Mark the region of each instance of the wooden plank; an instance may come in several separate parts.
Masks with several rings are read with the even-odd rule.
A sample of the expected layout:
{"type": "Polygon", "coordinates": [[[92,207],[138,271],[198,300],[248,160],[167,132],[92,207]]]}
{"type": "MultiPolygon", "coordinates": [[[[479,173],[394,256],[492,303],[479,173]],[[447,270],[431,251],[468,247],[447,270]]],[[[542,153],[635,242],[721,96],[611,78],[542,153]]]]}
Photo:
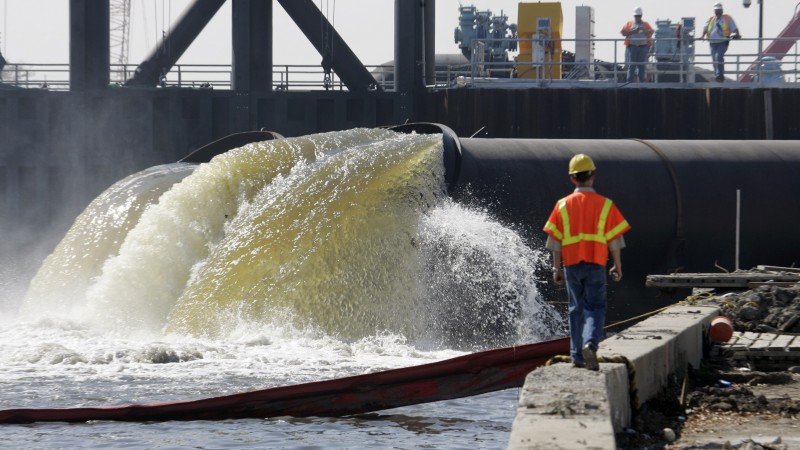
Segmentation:
{"type": "Polygon", "coordinates": [[[795,336],[791,335],[787,335],[777,335],[776,339],[773,341],[772,346],[774,348],[780,348],[786,351],[788,351],[790,345],[795,338],[795,336]]]}
{"type": "Polygon", "coordinates": [[[761,333],[744,332],[742,336],[742,340],[744,341],[745,347],[749,350],[752,345],[756,342],[757,342],[761,335],[761,333]]]}
{"type": "Polygon", "coordinates": [[[796,273],[800,274],[800,268],[792,267],[786,267],[766,265],[758,265],[756,268],[763,271],[778,272],[785,272],[796,273]]]}
{"type": "Polygon", "coordinates": [[[713,274],[709,273],[696,273],[661,275],[648,275],[646,278],[646,286],[654,287],[748,287],[750,283],[789,283],[794,284],[800,281],[800,274],[785,274],[769,273],[745,272],[743,273],[713,274]]]}
{"type": "Polygon", "coordinates": [[[752,288],[762,286],[791,287],[797,285],[799,281],[770,281],[766,282],[749,282],[746,287],[752,288]]]}
{"type": "Polygon", "coordinates": [[[725,346],[727,350],[734,352],[738,352],[746,350],[748,345],[752,342],[748,340],[741,337],[743,336],[737,336],[734,342],[730,342],[725,346]]]}
{"type": "Polygon", "coordinates": [[[741,332],[734,332],[734,333],[731,338],[724,346],[725,347],[730,348],[741,347],[742,345],[739,341],[741,338],[741,332]]]}
{"type": "Polygon", "coordinates": [[[792,342],[788,344],[787,348],[791,351],[800,351],[800,336],[795,336],[795,338],[792,342]]]}

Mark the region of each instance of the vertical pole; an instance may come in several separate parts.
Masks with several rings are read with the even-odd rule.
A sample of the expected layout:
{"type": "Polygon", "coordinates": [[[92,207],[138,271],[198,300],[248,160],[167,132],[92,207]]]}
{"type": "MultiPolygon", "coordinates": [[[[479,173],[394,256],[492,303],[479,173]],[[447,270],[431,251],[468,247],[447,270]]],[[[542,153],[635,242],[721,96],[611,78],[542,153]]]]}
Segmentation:
{"type": "Polygon", "coordinates": [[[736,193],[736,221],[735,244],[735,271],[739,271],[740,239],[740,224],[741,202],[741,190],[737,188],[736,193]]]}
{"type": "Polygon", "coordinates": [[[774,139],[773,109],[772,104],[772,89],[764,89],[764,106],[765,128],[765,139],[770,140],[774,139]]]}
{"type": "Polygon", "coordinates": [[[395,90],[397,94],[397,113],[398,123],[414,119],[415,96],[422,81],[421,71],[422,45],[421,15],[419,2],[411,0],[395,0],[395,30],[394,51],[395,59],[394,78],[395,90]]]}
{"type": "Polygon", "coordinates": [[[759,67],[761,67],[760,63],[763,57],[762,53],[763,49],[763,4],[764,0],[758,0],[759,4],[759,30],[758,51],[758,55],[759,67]]]}
{"type": "Polygon", "coordinates": [[[110,9],[108,1],[76,0],[70,0],[69,8],[70,36],[69,48],[70,52],[70,89],[75,90],[106,89],[110,81],[110,9]]]}
{"type": "Polygon", "coordinates": [[[259,0],[233,0],[232,7],[232,47],[233,90],[244,92],[266,92],[272,90],[272,39],[273,35],[272,22],[272,2],[259,0]]]}
{"type": "Polygon", "coordinates": [[[424,76],[426,85],[436,85],[435,75],[436,71],[435,64],[435,20],[436,0],[425,0],[423,12],[423,31],[424,41],[423,46],[424,76]]]}

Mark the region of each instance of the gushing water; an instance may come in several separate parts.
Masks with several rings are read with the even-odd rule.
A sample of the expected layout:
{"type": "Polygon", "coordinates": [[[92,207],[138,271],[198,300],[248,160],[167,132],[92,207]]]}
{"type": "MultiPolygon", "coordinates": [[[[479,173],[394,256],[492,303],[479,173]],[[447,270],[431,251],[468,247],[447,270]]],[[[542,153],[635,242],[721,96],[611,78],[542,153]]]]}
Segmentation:
{"type": "Polygon", "coordinates": [[[385,130],[354,130],[253,144],[225,153],[198,167],[173,165],[150,169],[115,184],[87,208],[33,281],[22,309],[23,317],[49,316],[66,317],[125,336],[158,336],[170,333],[222,339],[245,322],[270,327],[289,322],[299,329],[311,328],[341,339],[352,340],[385,333],[397,334],[420,344],[465,348],[475,348],[548,338],[560,332],[560,318],[537,297],[533,273],[541,255],[525,246],[519,236],[479,212],[454,204],[443,195],[442,147],[439,136],[404,135],[385,130]]]}
{"type": "MultiPolygon", "coordinates": [[[[84,211],[33,280],[16,320],[0,320],[0,408],[112,405],[192,399],[418,365],[459,355],[468,350],[540,340],[563,334],[563,319],[537,296],[535,274],[543,259],[521,237],[479,210],[455,204],[444,195],[441,137],[396,134],[390,131],[361,129],[253,144],[227,152],[200,166],[177,164],[156,167],[128,177],[107,190],[84,211]]],[[[198,442],[218,447],[345,448],[397,448],[400,441],[410,448],[505,447],[517,398],[512,390],[489,396],[404,408],[372,418],[316,419],[211,422],[159,424],[159,433],[135,424],[109,423],[77,428],[63,424],[41,425],[34,434],[27,427],[4,427],[4,441],[9,447],[164,448],[196,446],[198,442]]]]}

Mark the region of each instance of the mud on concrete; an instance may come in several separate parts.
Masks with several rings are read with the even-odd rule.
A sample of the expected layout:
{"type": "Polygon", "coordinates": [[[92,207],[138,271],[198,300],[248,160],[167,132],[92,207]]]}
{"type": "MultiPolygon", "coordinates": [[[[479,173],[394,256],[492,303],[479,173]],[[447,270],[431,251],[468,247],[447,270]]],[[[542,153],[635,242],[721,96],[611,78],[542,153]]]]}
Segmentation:
{"type": "MultiPolygon", "coordinates": [[[[800,362],[787,370],[775,372],[761,372],[742,366],[743,362],[734,358],[720,346],[709,346],[707,354],[700,368],[690,368],[683,379],[675,377],[659,396],[643,405],[632,427],[616,435],[618,447],[622,449],[800,449],[800,362]]],[[[800,333],[800,297],[800,285],[789,287],[762,286],[749,291],[708,296],[701,303],[719,306],[722,313],[733,320],[735,331],[782,333],[800,333]]]]}

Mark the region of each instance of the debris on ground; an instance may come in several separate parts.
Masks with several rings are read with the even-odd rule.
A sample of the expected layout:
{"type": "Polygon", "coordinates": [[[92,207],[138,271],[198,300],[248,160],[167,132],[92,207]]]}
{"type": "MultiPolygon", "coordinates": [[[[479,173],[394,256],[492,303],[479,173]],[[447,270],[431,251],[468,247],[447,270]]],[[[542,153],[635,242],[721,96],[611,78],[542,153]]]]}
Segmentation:
{"type": "MultiPolygon", "coordinates": [[[[776,371],[756,370],[724,346],[715,345],[709,351],[700,368],[690,368],[685,381],[674,378],[659,395],[642,406],[636,422],[640,426],[627,429],[617,434],[617,444],[619,449],[745,449],[749,450],[798,448],[800,408],[800,361],[795,361],[792,368],[776,371]]],[[[735,332],[774,333],[787,335],[800,333],[800,284],[788,286],[765,285],[746,291],[706,296],[701,303],[719,306],[721,314],[733,320],[735,332]]]]}

